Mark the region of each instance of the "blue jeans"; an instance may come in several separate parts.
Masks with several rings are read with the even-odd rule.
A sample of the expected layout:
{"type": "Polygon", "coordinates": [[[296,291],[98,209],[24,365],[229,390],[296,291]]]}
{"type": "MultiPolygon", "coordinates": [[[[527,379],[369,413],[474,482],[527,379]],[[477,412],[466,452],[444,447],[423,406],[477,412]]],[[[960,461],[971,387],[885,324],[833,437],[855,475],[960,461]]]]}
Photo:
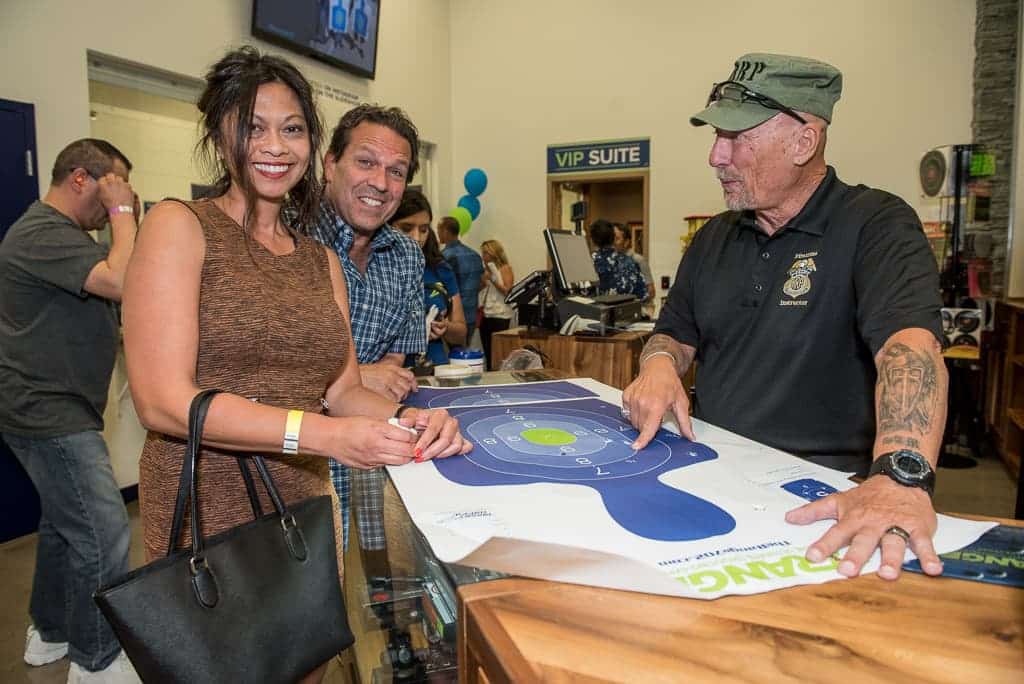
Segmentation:
{"type": "Polygon", "coordinates": [[[92,598],[93,591],[128,572],[130,533],[127,511],[113,474],[105,442],[99,432],[88,431],[49,438],[28,438],[7,434],[1,435],[27,472],[40,495],[41,513],[35,571],[30,606],[31,619],[45,642],[68,642],[71,661],[90,671],[102,670],[117,657],[122,647],[92,598]]]}

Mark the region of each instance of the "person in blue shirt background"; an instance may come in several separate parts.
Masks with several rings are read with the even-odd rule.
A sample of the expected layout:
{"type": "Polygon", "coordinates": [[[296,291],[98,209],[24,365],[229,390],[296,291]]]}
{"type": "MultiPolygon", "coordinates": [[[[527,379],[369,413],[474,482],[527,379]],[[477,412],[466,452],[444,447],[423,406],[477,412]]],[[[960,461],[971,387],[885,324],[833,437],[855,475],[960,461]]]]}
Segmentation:
{"type": "MultiPolygon", "coordinates": [[[[425,311],[429,313],[434,306],[438,311],[430,326],[426,356],[435,366],[449,363],[446,343],[451,346],[458,346],[465,343],[467,330],[459,288],[455,275],[441,253],[437,239],[431,227],[432,212],[428,199],[417,189],[407,189],[404,194],[401,203],[390,221],[391,225],[416,241],[423,251],[425,262],[423,278],[425,311]]],[[[407,364],[415,361],[415,357],[407,358],[407,364]]]]}
{"type": "Polygon", "coordinates": [[[466,344],[470,344],[476,324],[480,306],[479,298],[481,277],[485,268],[480,254],[459,240],[459,225],[455,219],[449,216],[439,220],[436,231],[438,239],[443,246],[442,254],[454,272],[458,283],[464,316],[467,325],[466,344]]]}
{"type": "Polygon", "coordinates": [[[638,264],[630,257],[617,251],[614,247],[615,229],[613,223],[599,218],[590,225],[590,239],[597,251],[592,254],[595,268],[599,277],[599,291],[603,294],[624,294],[633,295],[642,300],[647,296],[647,288],[638,264]]]}

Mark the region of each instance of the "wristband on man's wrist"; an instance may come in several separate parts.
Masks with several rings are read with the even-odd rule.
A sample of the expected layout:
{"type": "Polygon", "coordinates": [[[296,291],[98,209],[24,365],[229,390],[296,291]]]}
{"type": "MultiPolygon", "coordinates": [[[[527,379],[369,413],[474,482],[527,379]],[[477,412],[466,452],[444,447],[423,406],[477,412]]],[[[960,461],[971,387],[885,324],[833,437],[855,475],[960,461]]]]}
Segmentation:
{"type": "Polygon", "coordinates": [[[108,216],[113,217],[119,214],[134,214],[134,208],[129,205],[117,205],[108,209],[108,216]]]}

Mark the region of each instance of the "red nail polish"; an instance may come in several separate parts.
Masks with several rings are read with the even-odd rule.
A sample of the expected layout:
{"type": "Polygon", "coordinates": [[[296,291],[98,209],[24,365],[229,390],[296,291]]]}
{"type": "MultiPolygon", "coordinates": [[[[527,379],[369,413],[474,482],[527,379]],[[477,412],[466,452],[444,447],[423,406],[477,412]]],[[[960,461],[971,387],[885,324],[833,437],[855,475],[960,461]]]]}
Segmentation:
{"type": "Polygon", "coordinates": [[[413,450],[415,455],[419,460],[422,456],[422,449],[418,448],[417,448],[413,450]]]}

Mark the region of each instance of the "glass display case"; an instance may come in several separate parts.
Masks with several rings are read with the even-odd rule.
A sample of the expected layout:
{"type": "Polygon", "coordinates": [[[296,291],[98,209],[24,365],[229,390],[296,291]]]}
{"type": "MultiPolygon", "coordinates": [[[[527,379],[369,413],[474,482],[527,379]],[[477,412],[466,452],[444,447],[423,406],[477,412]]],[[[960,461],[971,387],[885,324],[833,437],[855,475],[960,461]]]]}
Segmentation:
{"type": "MultiPolygon", "coordinates": [[[[343,677],[329,677],[329,681],[354,681],[384,684],[393,682],[442,684],[457,681],[456,643],[458,606],[456,592],[459,586],[504,577],[501,573],[438,561],[408,515],[395,488],[386,477],[379,481],[380,495],[353,481],[348,547],[345,553],[345,595],[349,621],[357,642],[339,659],[343,677]],[[358,519],[362,511],[365,525],[372,516],[384,531],[384,544],[364,543],[360,536],[358,519]]],[[[451,386],[528,382],[563,378],[567,374],[554,370],[492,372],[460,379],[420,378],[420,385],[451,386]]]]}

